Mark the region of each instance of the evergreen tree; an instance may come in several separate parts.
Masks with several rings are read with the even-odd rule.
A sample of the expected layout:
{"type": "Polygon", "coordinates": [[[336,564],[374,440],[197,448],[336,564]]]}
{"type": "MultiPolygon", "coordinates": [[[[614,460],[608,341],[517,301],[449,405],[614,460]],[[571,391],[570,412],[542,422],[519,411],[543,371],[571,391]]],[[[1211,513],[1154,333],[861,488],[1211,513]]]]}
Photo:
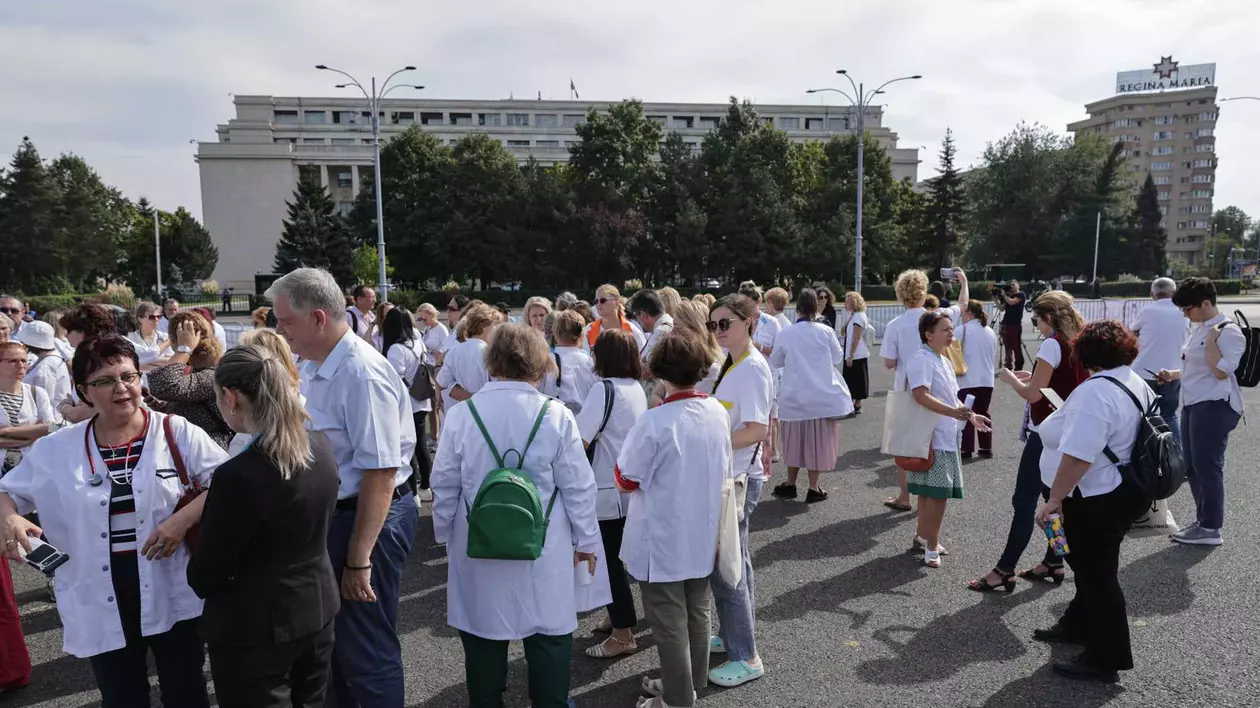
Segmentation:
{"type": "Polygon", "coordinates": [[[350,285],[355,282],[353,264],[354,243],[344,219],[336,211],[336,206],[325,188],[316,180],[308,177],[301,180],[288,207],[288,217],[283,223],[283,232],[278,243],[273,267],[276,273],[283,274],[300,267],[315,267],[328,270],[341,285],[350,285]]]}
{"type": "Polygon", "coordinates": [[[952,130],[947,129],[940,153],[939,175],[930,181],[926,210],[927,226],[926,241],[916,249],[925,264],[935,268],[953,266],[960,256],[960,234],[965,214],[966,203],[962,179],[954,164],[956,153],[952,130]]]}
{"type": "Polygon", "coordinates": [[[48,284],[61,279],[63,260],[60,220],[61,196],[57,185],[32,142],[24,137],[11,162],[0,189],[3,199],[0,203],[0,229],[7,251],[20,257],[0,259],[0,281],[4,288],[33,293],[62,291],[62,287],[52,288],[48,284]]]}
{"type": "Polygon", "coordinates": [[[73,155],[63,155],[52,162],[50,172],[60,191],[63,207],[60,212],[61,231],[64,239],[62,260],[65,277],[79,289],[91,286],[95,280],[111,274],[120,258],[121,241],[134,218],[134,208],[117,189],[105,185],[97,173],[80,157],[73,155]]]}
{"type": "Polygon", "coordinates": [[[168,260],[172,268],[178,268],[185,282],[210,278],[218,261],[218,250],[205,227],[183,207],[178,207],[173,217],[168,240],[164,238],[162,243],[164,273],[168,260]]]}
{"type": "Polygon", "coordinates": [[[1164,217],[1159,205],[1157,188],[1149,172],[1137,196],[1133,218],[1135,229],[1133,240],[1133,248],[1134,268],[1136,272],[1164,274],[1167,266],[1165,249],[1167,234],[1161,223],[1164,217]]]}

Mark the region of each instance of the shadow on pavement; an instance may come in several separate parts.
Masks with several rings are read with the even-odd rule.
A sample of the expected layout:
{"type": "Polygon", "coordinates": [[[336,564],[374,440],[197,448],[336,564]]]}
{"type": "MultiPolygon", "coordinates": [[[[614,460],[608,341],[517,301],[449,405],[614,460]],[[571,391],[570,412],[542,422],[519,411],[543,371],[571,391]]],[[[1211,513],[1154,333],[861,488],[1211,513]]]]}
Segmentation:
{"type": "Polygon", "coordinates": [[[893,594],[909,598],[909,593],[897,589],[920,578],[927,571],[924,566],[911,562],[904,556],[876,558],[831,578],[805,584],[778,595],[769,607],[758,610],[757,619],[772,622],[799,618],[810,612],[817,611],[845,614],[856,619],[860,624],[866,620],[861,614],[841,607],[843,603],[867,596],[893,594]]]}
{"type": "Polygon", "coordinates": [[[1195,594],[1187,571],[1210,555],[1211,549],[1178,545],[1170,542],[1167,548],[1134,561],[1120,570],[1119,578],[1126,595],[1127,608],[1129,616],[1175,615],[1189,609],[1193,602],[1195,594]]]}
{"type": "Polygon", "coordinates": [[[873,637],[888,646],[897,656],[866,661],[857,667],[856,673],[863,681],[881,685],[901,685],[936,682],[948,679],[970,664],[1013,660],[1026,653],[1031,639],[1017,637],[1002,619],[1004,615],[1016,607],[1039,598],[1045,589],[1028,589],[1009,597],[992,594],[982,594],[974,604],[955,613],[938,617],[921,629],[910,626],[892,626],[874,631],[873,637]],[[957,638],[966,636],[966,642],[960,642],[957,638]],[[897,637],[909,635],[904,641],[897,637]]]}
{"type": "Polygon", "coordinates": [[[777,561],[816,560],[857,555],[872,549],[878,544],[876,537],[894,528],[906,517],[890,512],[857,518],[846,519],[809,532],[769,543],[757,551],[756,560],[759,571],[777,561]]]}
{"type": "Polygon", "coordinates": [[[833,471],[841,472],[856,469],[862,469],[877,466],[885,457],[878,446],[873,448],[848,450],[839,456],[833,471]]]}
{"type": "MultiPolygon", "coordinates": [[[[1126,691],[1123,686],[1112,684],[1104,684],[1069,680],[1058,676],[1048,663],[1029,676],[1017,679],[1003,687],[989,697],[979,708],[1010,708],[1018,706],[1070,706],[1074,708],[1101,708],[1126,691]]],[[[1063,651],[1061,657],[1056,656],[1056,660],[1068,658],[1070,651],[1063,651]]]]}
{"type": "Polygon", "coordinates": [[[776,529],[788,524],[792,518],[805,513],[809,510],[809,506],[800,501],[778,499],[766,493],[759,502],[749,522],[750,533],[754,533],[776,529]]]}

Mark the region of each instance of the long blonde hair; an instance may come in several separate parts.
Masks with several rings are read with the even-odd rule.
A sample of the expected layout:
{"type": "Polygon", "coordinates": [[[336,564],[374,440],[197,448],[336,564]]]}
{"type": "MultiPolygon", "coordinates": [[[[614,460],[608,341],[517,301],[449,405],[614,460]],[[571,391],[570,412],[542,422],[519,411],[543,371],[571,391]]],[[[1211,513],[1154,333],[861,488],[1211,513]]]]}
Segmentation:
{"type": "Polygon", "coordinates": [[[1074,298],[1069,294],[1063,291],[1047,291],[1038,297],[1034,302],[1032,310],[1034,315],[1048,322],[1052,329],[1057,333],[1061,334],[1069,341],[1074,340],[1085,326],[1084,318],[1074,305],[1074,298]]]}
{"type": "Polygon", "coordinates": [[[595,292],[597,300],[601,294],[611,297],[616,305],[619,319],[624,319],[626,310],[624,301],[621,296],[619,289],[614,285],[606,283],[598,287],[595,292]]]}
{"type": "Polygon", "coordinates": [[[288,367],[278,354],[259,343],[234,347],[219,360],[215,373],[216,388],[231,389],[249,401],[248,419],[251,426],[257,433],[252,446],[269,458],[286,480],[310,465],[314,458],[306,427],[308,416],[301,403],[288,367]]]}
{"type": "Polygon", "coordinates": [[[706,324],[709,318],[709,309],[702,303],[695,300],[682,300],[674,315],[675,325],[675,330],[694,338],[702,344],[709,355],[711,361],[719,361],[721,357],[721,349],[713,333],[709,332],[706,324]]]}
{"type": "Polygon", "coordinates": [[[285,339],[274,331],[269,329],[257,329],[242,332],[239,339],[239,346],[257,345],[269,350],[278,357],[280,361],[284,363],[289,374],[294,387],[299,386],[299,373],[296,366],[293,362],[293,356],[292,351],[285,339]]]}

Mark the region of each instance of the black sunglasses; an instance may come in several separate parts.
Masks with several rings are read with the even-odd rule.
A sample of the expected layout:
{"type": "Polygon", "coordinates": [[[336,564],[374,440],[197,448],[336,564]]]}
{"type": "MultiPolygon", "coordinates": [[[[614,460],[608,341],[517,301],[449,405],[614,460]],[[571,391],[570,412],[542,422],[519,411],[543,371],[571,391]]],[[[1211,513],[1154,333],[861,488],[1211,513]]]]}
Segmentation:
{"type": "Polygon", "coordinates": [[[724,332],[728,331],[734,322],[741,321],[729,318],[724,318],[716,321],[710,320],[706,322],[706,326],[709,332],[715,333],[719,331],[724,332]]]}
{"type": "Polygon", "coordinates": [[[21,309],[17,308],[0,308],[0,313],[7,314],[17,314],[21,312],[21,309]]]}
{"type": "Polygon", "coordinates": [[[596,304],[600,305],[612,302],[612,298],[596,298],[596,304]]]}

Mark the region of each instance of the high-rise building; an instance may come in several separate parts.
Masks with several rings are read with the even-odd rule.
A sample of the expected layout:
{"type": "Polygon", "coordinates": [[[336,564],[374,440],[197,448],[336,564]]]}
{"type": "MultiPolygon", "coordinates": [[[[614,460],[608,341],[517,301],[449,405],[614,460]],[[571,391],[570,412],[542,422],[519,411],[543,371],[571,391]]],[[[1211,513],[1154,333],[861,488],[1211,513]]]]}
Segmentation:
{"type": "Polygon", "coordinates": [[[1068,129],[1078,135],[1097,133],[1124,145],[1129,180],[1139,189],[1149,172],[1156,186],[1167,235],[1166,252],[1170,259],[1181,259],[1191,265],[1203,265],[1211,227],[1217,160],[1214,131],[1219,112],[1214,63],[1181,67],[1171,57],[1163,57],[1153,70],[1123,72],[1117,75],[1116,95],[1084,106],[1090,118],[1069,124],[1068,129]]]}
{"type": "MultiPolygon", "coordinates": [[[[348,213],[362,184],[372,178],[372,144],[371,113],[361,98],[309,98],[236,95],[234,101],[236,116],[217,128],[217,142],[200,142],[197,155],[201,182],[203,220],[221,254],[214,276],[223,287],[253,290],[255,274],[270,273],[286,210],[302,171],[316,171],[342,213],[348,213]]],[[[380,118],[382,142],[416,124],[449,145],[470,134],[482,132],[499,141],[522,163],[532,158],[544,165],[568,161],[570,148],[579,140],[575,128],[585,120],[588,109],[607,110],[609,103],[573,101],[388,99],[382,102],[380,118]]],[[[784,131],[795,142],[825,140],[854,131],[858,110],[850,106],[796,105],[758,105],[758,117],[784,131]]],[[[644,114],[670,132],[676,131],[696,151],[706,133],[717,127],[729,108],[726,104],[644,103],[644,114]]],[[[891,158],[894,178],[917,180],[918,148],[897,148],[898,135],[883,125],[882,106],[870,106],[865,116],[866,133],[883,147],[891,158]]]]}

